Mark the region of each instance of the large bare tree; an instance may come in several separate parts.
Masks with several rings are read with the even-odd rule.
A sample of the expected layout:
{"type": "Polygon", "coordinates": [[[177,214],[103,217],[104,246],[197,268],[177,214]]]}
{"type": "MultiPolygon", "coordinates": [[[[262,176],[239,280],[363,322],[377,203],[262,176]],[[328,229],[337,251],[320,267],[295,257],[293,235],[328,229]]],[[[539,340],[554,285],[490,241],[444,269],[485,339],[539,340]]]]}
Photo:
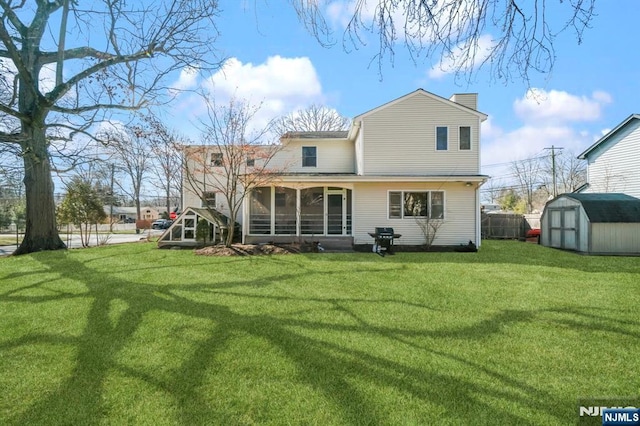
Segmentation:
{"type": "Polygon", "coordinates": [[[312,103],[309,107],[291,113],[281,117],[274,122],[273,130],[279,137],[289,132],[306,132],[329,131],[338,131],[347,130],[350,123],[350,119],[341,115],[334,109],[312,103]]]}
{"type": "Polygon", "coordinates": [[[138,125],[130,125],[123,128],[108,130],[100,137],[107,142],[112,155],[111,159],[115,165],[115,170],[119,173],[125,176],[125,179],[117,179],[116,184],[120,190],[126,194],[135,202],[137,220],[141,220],[141,194],[143,186],[147,177],[151,171],[153,163],[153,154],[150,142],[150,133],[146,126],[138,125]]]}
{"type": "MultiPolygon", "coordinates": [[[[375,57],[380,67],[384,58],[388,57],[392,62],[397,46],[404,45],[413,58],[424,56],[439,64],[446,71],[468,79],[478,67],[489,66],[493,78],[509,82],[514,76],[529,83],[531,71],[543,73],[551,72],[556,59],[555,40],[561,32],[572,30],[579,44],[595,16],[595,0],[448,0],[444,1],[428,0],[353,0],[342,2],[347,5],[343,10],[348,11],[347,22],[342,41],[345,50],[357,49],[371,42],[370,37],[377,38],[378,52],[375,57]]],[[[334,0],[291,0],[300,19],[323,44],[331,43],[331,28],[327,17],[337,9],[334,0]]]]}
{"type": "Polygon", "coordinates": [[[184,180],[186,188],[199,196],[203,204],[219,222],[220,227],[226,230],[223,243],[230,247],[234,238],[234,227],[245,197],[255,188],[272,184],[280,173],[286,169],[286,164],[276,164],[273,157],[284,148],[281,144],[270,143],[265,139],[271,132],[272,122],[257,128],[251,124],[261,108],[233,98],[226,105],[219,105],[211,100],[207,102],[207,117],[201,121],[202,145],[184,147],[184,180]],[[208,196],[212,193],[223,198],[222,205],[228,218],[222,217],[218,207],[210,204],[208,196]]]}
{"type": "Polygon", "coordinates": [[[576,190],[586,182],[587,175],[586,162],[583,160],[578,159],[576,154],[572,152],[562,152],[555,160],[558,190],[558,194],[572,192],[576,190]]]}
{"type": "Polygon", "coordinates": [[[522,196],[526,203],[526,213],[531,213],[534,209],[534,196],[536,192],[541,186],[545,186],[543,171],[542,161],[540,157],[534,157],[526,159],[512,162],[510,166],[511,171],[518,184],[517,186],[522,196]]]}
{"type": "Polygon", "coordinates": [[[24,164],[27,213],[25,238],[15,254],[64,248],[56,227],[52,172],[52,153],[79,133],[88,133],[92,124],[109,112],[141,108],[160,91],[166,93],[166,83],[173,71],[187,67],[213,67],[217,65],[212,57],[212,44],[217,35],[214,19],[217,13],[217,2],[208,0],[161,0],[150,2],[115,0],[0,0],[0,58],[11,74],[3,73],[2,87],[9,92],[1,96],[0,111],[4,125],[0,129],[0,143],[10,144],[18,148],[24,164]]]}
{"type": "Polygon", "coordinates": [[[187,144],[187,139],[168,127],[157,117],[153,115],[147,115],[145,119],[147,123],[149,144],[153,157],[153,166],[151,171],[155,178],[153,184],[157,188],[162,191],[165,201],[168,215],[171,211],[172,200],[180,198],[182,182],[182,160],[181,145],[187,144]]]}

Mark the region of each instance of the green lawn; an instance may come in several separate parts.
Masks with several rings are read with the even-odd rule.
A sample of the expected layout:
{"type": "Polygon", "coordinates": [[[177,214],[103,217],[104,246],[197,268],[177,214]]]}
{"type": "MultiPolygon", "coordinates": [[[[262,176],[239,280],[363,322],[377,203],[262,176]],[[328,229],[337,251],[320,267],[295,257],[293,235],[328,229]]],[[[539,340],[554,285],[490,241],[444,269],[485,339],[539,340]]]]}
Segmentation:
{"type": "Polygon", "coordinates": [[[147,242],[0,259],[0,424],[18,425],[153,424],[474,424],[576,424],[578,397],[636,396],[640,387],[640,258],[588,257],[549,249],[529,243],[487,241],[478,253],[401,253],[383,258],[371,253],[290,255],[228,258],[199,257],[188,251],[158,250],[147,242]]]}

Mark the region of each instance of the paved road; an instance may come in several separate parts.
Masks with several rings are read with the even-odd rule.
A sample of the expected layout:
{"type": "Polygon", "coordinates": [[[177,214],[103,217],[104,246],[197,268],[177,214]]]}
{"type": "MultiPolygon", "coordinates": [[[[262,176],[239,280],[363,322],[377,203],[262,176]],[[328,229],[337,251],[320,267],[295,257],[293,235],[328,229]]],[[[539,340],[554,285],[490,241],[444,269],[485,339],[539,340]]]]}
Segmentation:
{"type": "MultiPolygon", "coordinates": [[[[137,242],[146,239],[148,235],[154,236],[155,237],[160,235],[164,231],[153,230],[138,234],[110,234],[106,244],[115,244],[131,242],[137,242]]],[[[80,237],[78,234],[72,234],[69,239],[66,234],[62,234],[61,238],[68,248],[81,248],[80,237]]],[[[16,248],[16,244],[11,245],[0,246],[0,256],[5,256],[11,254],[16,248]]],[[[96,246],[98,242],[94,233],[92,235],[89,242],[90,246],[96,246]]],[[[11,238],[15,238],[15,235],[3,235],[3,237],[11,238]]]]}

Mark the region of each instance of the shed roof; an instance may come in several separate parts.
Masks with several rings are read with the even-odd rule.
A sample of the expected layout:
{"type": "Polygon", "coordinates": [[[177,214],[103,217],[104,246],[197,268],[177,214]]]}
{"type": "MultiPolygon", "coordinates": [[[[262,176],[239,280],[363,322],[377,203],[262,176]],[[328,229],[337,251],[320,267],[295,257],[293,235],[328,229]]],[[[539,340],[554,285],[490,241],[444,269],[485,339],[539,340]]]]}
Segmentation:
{"type": "Polygon", "coordinates": [[[580,202],[586,213],[589,219],[593,223],[640,223],[640,199],[621,193],[573,193],[562,195],[580,202]]]}

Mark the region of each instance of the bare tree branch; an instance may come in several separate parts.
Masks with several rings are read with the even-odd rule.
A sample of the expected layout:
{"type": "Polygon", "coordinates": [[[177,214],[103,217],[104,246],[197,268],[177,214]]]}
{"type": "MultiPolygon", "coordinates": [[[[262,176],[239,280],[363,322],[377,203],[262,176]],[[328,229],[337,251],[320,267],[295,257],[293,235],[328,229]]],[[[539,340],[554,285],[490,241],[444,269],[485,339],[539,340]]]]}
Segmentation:
{"type": "MultiPolygon", "coordinates": [[[[385,57],[393,64],[396,46],[403,45],[413,58],[424,57],[429,59],[444,71],[453,74],[458,78],[470,80],[476,71],[485,66],[490,69],[490,75],[497,80],[508,81],[516,77],[529,84],[532,72],[547,73],[552,70],[556,59],[555,42],[558,35],[567,30],[574,31],[579,45],[595,14],[595,0],[574,0],[569,2],[542,0],[458,0],[438,1],[416,0],[354,0],[347,3],[349,10],[348,22],[342,36],[343,48],[347,51],[368,45],[370,35],[377,37],[378,51],[372,60],[377,61],[380,74],[385,57]]],[[[331,32],[325,18],[330,1],[290,0],[300,19],[321,44],[326,45],[331,32]]]]}
{"type": "Polygon", "coordinates": [[[291,113],[276,120],[273,127],[274,132],[279,135],[283,135],[288,132],[306,132],[329,131],[340,131],[349,129],[350,119],[339,114],[336,110],[319,105],[313,103],[308,108],[291,113]]]}
{"type": "Polygon", "coordinates": [[[175,72],[185,67],[213,70],[219,66],[213,46],[218,34],[215,23],[218,13],[218,3],[210,0],[160,0],[152,2],[135,2],[123,0],[97,0],[90,2],[75,0],[0,0],[0,53],[2,73],[0,77],[0,143],[20,145],[25,174],[26,204],[26,235],[17,253],[65,248],[57,232],[52,175],[57,166],[52,163],[58,156],[72,166],[80,161],[78,151],[70,139],[77,135],[86,134],[91,124],[104,119],[113,111],[135,110],[155,101],[162,102],[175,72]],[[55,81],[41,81],[41,73],[48,64],[55,64],[55,81]],[[55,12],[62,10],[62,17],[55,12]]]}

